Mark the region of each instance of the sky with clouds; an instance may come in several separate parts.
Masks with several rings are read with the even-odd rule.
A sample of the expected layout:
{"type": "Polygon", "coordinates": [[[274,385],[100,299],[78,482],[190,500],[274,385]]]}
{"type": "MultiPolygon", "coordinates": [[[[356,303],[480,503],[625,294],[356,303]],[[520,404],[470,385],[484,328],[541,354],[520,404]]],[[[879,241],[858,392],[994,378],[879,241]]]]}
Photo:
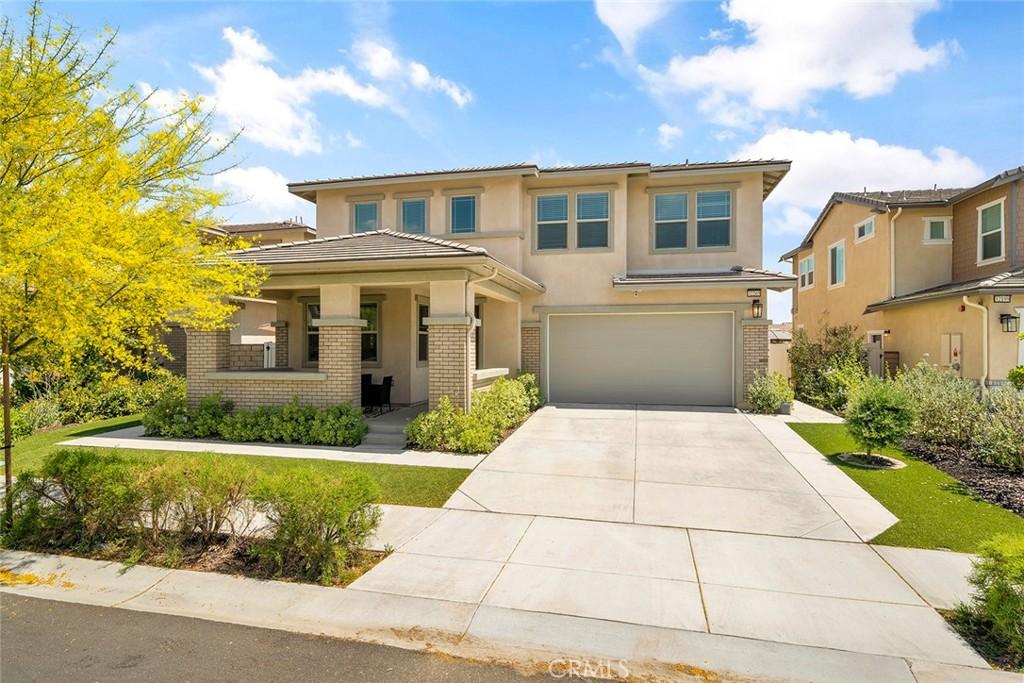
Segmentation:
{"type": "MultiPolygon", "coordinates": [[[[288,180],[526,161],[547,165],[642,159],[656,163],[747,158],[791,158],[794,167],[765,204],[765,265],[778,269],[777,257],[800,239],[832,191],[964,186],[1024,162],[1024,2],[862,2],[730,0],[723,2],[596,2],[565,3],[190,3],[46,3],[46,12],[68,19],[90,36],[107,26],[118,29],[116,85],[151,92],[154,104],[167,107],[184,95],[203,95],[223,136],[242,131],[230,154],[232,167],[209,181],[232,196],[223,216],[229,221],[274,220],[296,215],[313,224],[315,207],[286,193],[288,180]]],[[[789,319],[789,296],[771,297],[769,314],[777,320],[789,319]]],[[[27,5],[3,0],[0,13],[22,17],[27,5]]]]}

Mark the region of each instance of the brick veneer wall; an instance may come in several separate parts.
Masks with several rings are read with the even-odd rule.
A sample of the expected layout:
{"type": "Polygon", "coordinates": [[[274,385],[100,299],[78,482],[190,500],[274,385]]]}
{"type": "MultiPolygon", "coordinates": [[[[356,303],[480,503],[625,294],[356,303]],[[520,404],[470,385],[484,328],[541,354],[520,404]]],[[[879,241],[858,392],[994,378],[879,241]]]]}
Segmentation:
{"type": "Polygon", "coordinates": [[[179,324],[169,324],[167,331],[162,333],[162,340],[168,351],[168,355],[158,357],[157,364],[177,375],[185,375],[186,369],[187,343],[186,334],[179,324]]]}
{"type": "Polygon", "coordinates": [[[748,386],[759,376],[767,374],[768,370],[769,346],[769,320],[743,320],[742,325],[743,355],[742,381],[743,385],[743,403],[747,402],[748,386]]]}
{"type": "Polygon", "coordinates": [[[525,326],[521,328],[521,368],[522,372],[532,373],[539,378],[540,370],[540,330],[539,326],[525,326]]]}
{"type": "Polygon", "coordinates": [[[263,368],[263,357],[264,349],[263,344],[231,344],[229,352],[229,365],[230,369],[256,369],[263,368]]]}
{"type": "Polygon", "coordinates": [[[475,368],[475,335],[473,326],[465,324],[431,324],[428,328],[428,354],[429,359],[428,380],[428,403],[430,410],[436,407],[441,397],[448,396],[454,405],[469,410],[471,402],[472,373],[475,368]]]}
{"type": "Polygon", "coordinates": [[[273,323],[275,328],[275,367],[281,368],[285,368],[289,366],[289,332],[286,321],[278,321],[273,323]]]}

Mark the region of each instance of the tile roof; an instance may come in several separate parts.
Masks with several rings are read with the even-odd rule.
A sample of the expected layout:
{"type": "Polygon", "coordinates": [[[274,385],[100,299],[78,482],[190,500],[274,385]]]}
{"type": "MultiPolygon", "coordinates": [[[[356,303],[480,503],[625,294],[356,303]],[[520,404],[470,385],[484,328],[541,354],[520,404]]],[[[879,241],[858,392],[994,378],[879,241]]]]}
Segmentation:
{"type": "Polygon", "coordinates": [[[264,265],[348,261],[373,261],[418,258],[435,258],[488,255],[486,249],[421,235],[416,235],[388,230],[375,231],[262,246],[228,252],[235,259],[264,265]]]}
{"type": "Polygon", "coordinates": [[[302,229],[309,231],[315,232],[316,228],[307,225],[303,223],[290,220],[283,221],[252,223],[222,224],[215,227],[226,233],[233,234],[256,232],[263,233],[275,231],[280,231],[302,229]]]}
{"type": "Polygon", "coordinates": [[[867,313],[886,308],[939,298],[977,294],[1024,293],[1024,269],[1009,271],[992,276],[969,281],[945,284],[877,302],[866,307],[865,312],[867,313]]]}
{"type": "Polygon", "coordinates": [[[835,196],[853,200],[861,199],[880,203],[883,209],[890,205],[897,206],[910,206],[918,204],[940,204],[963,192],[965,188],[933,188],[927,189],[861,192],[838,192],[835,196]]]}

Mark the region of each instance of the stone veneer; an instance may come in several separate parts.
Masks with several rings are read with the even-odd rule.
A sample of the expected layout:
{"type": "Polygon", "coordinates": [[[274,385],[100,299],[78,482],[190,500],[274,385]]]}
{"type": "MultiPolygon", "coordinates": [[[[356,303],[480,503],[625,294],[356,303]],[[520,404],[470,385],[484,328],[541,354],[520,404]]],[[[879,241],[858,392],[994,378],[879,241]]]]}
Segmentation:
{"type": "Polygon", "coordinates": [[[441,397],[448,396],[455,406],[468,410],[471,404],[472,376],[475,366],[475,327],[469,324],[434,323],[428,325],[428,354],[429,360],[428,405],[431,410],[436,407],[441,397]]]}
{"type": "Polygon", "coordinates": [[[757,377],[767,374],[768,370],[769,344],[769,329],[770,321],[762,319],[744,319],[742,323],[743,363],[742,375],[743,391],[743,404],[747,403],[748,388],[757,377]]]}
{"type": "Polygon", "coordinates": [[[231,344],[229,352],[229,367],[232,369],[262,369],[264,357],[264,344],[231,344]]]}
{"type": "Polygon", "coordinates": [[[276,321],[272,324],[275,329],[275,367],[282,368],[288,367],[289,363],[289,331],[287,325],[287,321],[276,321]]]}
{"type": "Polygon", "coordinates": [[[521,371],[525,373],[532,373],[539,378],[540,374],[540,326],[539,325],[523,326],[521,329],[521,371]]]}

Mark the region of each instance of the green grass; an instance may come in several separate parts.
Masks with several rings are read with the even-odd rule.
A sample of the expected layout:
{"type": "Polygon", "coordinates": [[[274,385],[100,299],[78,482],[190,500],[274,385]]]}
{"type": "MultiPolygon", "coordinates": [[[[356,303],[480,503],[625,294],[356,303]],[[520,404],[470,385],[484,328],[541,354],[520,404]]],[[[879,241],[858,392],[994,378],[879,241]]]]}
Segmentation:
{"type": "MultiPolygon", "coordinates": [[[[175,451],[120,449],[120,453],[146,460],[157,460],[185,455],[222,458],[226,457],[243,459],[261,471],[272,473],[299,467],[311,467],[326,474],[359,471],[368,475],[377,482],[381,490],[381,503],[430,507],[441,507],[469,474],[471,470],[371,463],[354,463],[323,460],[240,455],[230,456],[215,454],[185,454],[175,451]]],[[[15,473],[39,466],[47,454],[53,450],[58,442],[83,437],[138,424],[138,415],[109,419],[37,434],[16,442],[12,458],[15,473]]],[[[94,449],[105,453],[109,449],[94,449]]]]}
{"type": "Polygon", "coordinates": [[[836,454],[861,450],[850,436],[844,424],[790,423],[791,428],[835,464],[900,519],[898,523],[872,540],[875,544],[974,552],[981,543],[1000,533],[1024,535],[1024,519],[1010,511],[977,498],[965,485],[936,468],[897,449],[884,449],[882,453],[905,462],[907,467],[897,470],[871,470],[845,464],[836,458],[836,454]]]}

